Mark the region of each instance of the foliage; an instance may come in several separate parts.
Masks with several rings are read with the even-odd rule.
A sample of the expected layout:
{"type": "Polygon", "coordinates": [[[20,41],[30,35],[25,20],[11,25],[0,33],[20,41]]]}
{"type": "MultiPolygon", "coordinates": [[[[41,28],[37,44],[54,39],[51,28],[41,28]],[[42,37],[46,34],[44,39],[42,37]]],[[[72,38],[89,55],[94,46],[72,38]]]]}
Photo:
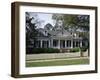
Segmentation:
{"type": "Polygon", "coordinates": [[[89,48],[85,47],[81,47],[83,48],[80,48],[82,52],[84,52],[89,48]]]}
{"type": "Polygon", "coordinates": [[[78,35],[79,33],[79,37],[83,37],[87,39],[89,39],[89,33],[87,32],[79,32],[78,35]]]}
{"type": "Polygon", "coordinates": [[[83,52],[84,52],[89,48],[85,47],[81,47],[83,48],[74,48],[70,49],[70,52],[79,52],[81,50],[83,52]]]}
{"type": "Polygon", "coordinates": [[[70,49],[70,52],[79,52],[80,50],[80,48],[74,48],[70,49]]]}
{"type": "Polygon", "coordinates": [[[34,44],[36,40],[36,38],[35,38],[38,34],[39,33],[37,29],[36,28],[43,22],[40,20],[39,19],[37,16],[38,15],[34,13],[34,14],[30,12],[26,12],[26,48],[29,48],[27,47],[33,45],[31,46],[35,47],[35,44],[34,44]],[[33,40],[33,44],[32,42],[33,40]],[[31,14],[32,14],[32,15],[31,16],[31,14]]]}
{"type": "Polygon", "coordinates": [[[59,49],[47,48],[31,48],[27,50],[27,54],[32,54],[45,53],[60,53],[60,50],[59,49]]]}
{"type": "Polygon", "coordinates": [[[53,14],[52,18],[55,22],[55,26],[56,24],[60,19],[63,23],[63,25],[65,28],[69,28],[76,29],[80,27],[80,28],[84,28],[85,30],[89,30],[89,16],[87,15],[78,15],[64,14],[53,14]]]}
{"type": "Polygon", "coordinates": [[[44,28],[46,30],[52,30],[53,26],[49,23],[45,25],[44,28]]]}

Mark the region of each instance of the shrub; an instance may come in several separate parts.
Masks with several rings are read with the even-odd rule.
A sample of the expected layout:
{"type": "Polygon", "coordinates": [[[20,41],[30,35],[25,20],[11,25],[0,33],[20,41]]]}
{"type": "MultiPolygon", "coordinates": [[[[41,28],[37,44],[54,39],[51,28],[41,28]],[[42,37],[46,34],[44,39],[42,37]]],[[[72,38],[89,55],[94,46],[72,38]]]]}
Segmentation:
{"type": "Polygon", "coordinates": [[[74,48],[70,49],[70,52],[79,52],[80,50],[80,48],[74,48]]]}
{"type": "Polygon", "coordinates": [[[27,54],[34,54],[37,53],[35,54],[40,53],[60,53],[60,50],[59,49],[47,48],[29,48],[31,49],[27,49],[27,54]]]}
{"type": "Polygon", "coordinates": [[[89,48],[85,47],[82,47],[81,50],[83,52],[84,52],[89,48]]]}

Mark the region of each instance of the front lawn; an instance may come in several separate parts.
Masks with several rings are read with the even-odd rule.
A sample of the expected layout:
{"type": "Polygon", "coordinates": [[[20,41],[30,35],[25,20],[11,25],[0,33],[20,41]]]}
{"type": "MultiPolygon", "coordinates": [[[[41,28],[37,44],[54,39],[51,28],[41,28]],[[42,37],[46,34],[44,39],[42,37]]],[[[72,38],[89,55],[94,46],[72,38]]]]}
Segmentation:
{"type": "Polygon", "coordinates": [[[69,59],[71,60],[66,59],[64,60],[56,60],[54,61],[50,60],[52,61],[48,61],[36,62],[26,62],[26,67],[34,67],[47,66],[55,66],[68,65],[72,65],[85,64],[89,64],[89,59],[88,58],[84,59],[80,59],[82,58],[78,59],[71,59],[73,60],[69,59]]]}

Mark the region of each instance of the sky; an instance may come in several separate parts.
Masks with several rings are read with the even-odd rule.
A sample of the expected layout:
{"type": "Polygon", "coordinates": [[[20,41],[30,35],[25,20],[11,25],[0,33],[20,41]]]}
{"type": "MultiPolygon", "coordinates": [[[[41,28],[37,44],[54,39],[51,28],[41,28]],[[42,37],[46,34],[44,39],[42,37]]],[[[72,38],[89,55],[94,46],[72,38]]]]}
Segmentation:
{"type": "MultiPolygon", "coordinates": [[[[37,18],[42,21],[41,26],[37,27],[40,28],[44,28],[45,25],[49,23],[53,26],[54,26],[54,21],[52,19],[52,14],[46,13],[38,13],[30,12],[30,17],[34,17],[37,18]]],[[[33,22],[34,22],[34,21],[33,20],[33,22]]]]}

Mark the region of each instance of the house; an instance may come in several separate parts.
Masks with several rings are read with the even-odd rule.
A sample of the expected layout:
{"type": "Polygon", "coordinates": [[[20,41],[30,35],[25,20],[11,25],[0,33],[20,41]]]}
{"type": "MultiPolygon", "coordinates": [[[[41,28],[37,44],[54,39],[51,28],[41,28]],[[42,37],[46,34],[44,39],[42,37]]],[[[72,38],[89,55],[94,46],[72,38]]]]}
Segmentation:
{"type": "Polygon", "coordinates": [[[84,38],[79,36],[79,34],[78,34],[74,31],[69,31],[65,29],[64,29],[62,25],[58,25],[53,27],[52,25],[48,23],[48,24],[45,25],[44,28],[39,28],[36,30],[40,33],[35,37],[36,41],[34,42],[33,40],[33,44],[37,45],[34,47],[39,48],[50,48],[65,49],[70,49],[76,47],[80,47],[87,46],[88,45],[88,41],[86,41],[88,40],[84,41],[84,38]]]}

